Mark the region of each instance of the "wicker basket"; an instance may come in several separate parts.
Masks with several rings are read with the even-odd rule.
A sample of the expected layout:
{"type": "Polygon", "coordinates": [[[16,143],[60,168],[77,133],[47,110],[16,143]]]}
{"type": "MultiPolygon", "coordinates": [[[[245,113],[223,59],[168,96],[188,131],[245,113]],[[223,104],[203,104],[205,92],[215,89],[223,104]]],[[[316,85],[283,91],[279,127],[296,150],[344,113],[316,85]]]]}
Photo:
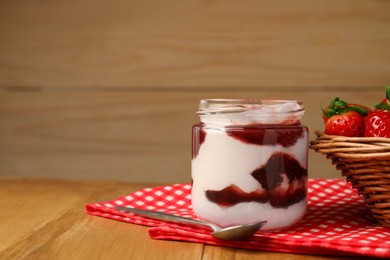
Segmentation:
{"type": "Polygon", "coordinates": [[[375,219],[380,223],[386,226],[390,227],[390,138],[364,137],[348,137],[327,135],[319,131],[314,132],[317,136],[316,140],[310,142],[310,148],[327,156],[347,180],[357,190],[359,194],[363,196],[365,204],[369,209],[375,219]]]}

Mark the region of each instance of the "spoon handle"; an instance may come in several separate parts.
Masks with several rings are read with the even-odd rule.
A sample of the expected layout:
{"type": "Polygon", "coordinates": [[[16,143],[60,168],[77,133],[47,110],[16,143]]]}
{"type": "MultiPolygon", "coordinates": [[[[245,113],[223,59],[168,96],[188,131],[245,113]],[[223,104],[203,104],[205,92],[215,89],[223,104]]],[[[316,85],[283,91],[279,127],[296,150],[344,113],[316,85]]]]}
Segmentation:
{"type": "Polygon", "coordinates": [[[172,222],[177,223],[185,223],[194,225],[199,226],[203,226],[208,227],[212,229],[214,229],[210,224],[200,221],[175,215],[159,212],[148,210],[133,208],[129,207],[115,206],[115,209],[122,212],[131,213],[141,216],[142,216],[154,219],[172,222]]]}

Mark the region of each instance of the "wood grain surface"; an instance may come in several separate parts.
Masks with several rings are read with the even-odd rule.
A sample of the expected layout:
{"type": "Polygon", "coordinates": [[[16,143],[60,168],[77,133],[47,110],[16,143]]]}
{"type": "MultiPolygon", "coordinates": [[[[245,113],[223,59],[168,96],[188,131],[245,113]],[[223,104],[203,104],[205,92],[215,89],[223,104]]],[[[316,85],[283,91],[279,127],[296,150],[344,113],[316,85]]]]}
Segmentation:
{"type": "Polygon", "coordinates": [[[389,1],[365,0],[299,0],[267,1],[263,0],[225,1],[168,1],[155,0],[149,1],[119,0],[112,4],[102,0],[87,0],[51,1],[32,0],[28,1],[0,1],[0,86],[5,87],[129,87],[199,87],[204,88],[217,87],[308,86],[349,86],[361,87],[382,85],[389,80],[390,62],[390,52],[389,48],[390,34],[389,1]]]}
{"type": "Polygon", "coordinates": [[[103,201],[116,198],[146,187],[152,187],[151,184],[132,184],[123,182],[107,181],[73,181],[42,179],[0,178],[0,207],[4,210],[0,210],[0,259],[125,259],[138,260],[149,259],[153,260],[167,259],[171,260],[194,259],[246,259],[251,256],[257,259],[288,259],[295,260],[318,259],[336,259],[325,257],[293,254],[275,253],[209,246],[195,243],[181,242],[150,239],[147,233],[147,227],[91,216],[85,213],[85,205],[92,202],[103,201]]]}
{"type": "MultiPolygon", "coordinates": [[[[390,1],[366,0],[287,0],[272,2],[263,0],[225,1],[152,1],[119,0],[112,4],[102,0],[37,1],[5,1],[0,3],[0,176],[34,176],[76,179],[109,179],[169,183],[190,181],[190,128],[197,120],[195,112],[200,98],[287,98],[304,100],[307,110],[304,122],[312,131],[323,128],[320,118],[320,107],[337,95],[353,101],[371,105],[383,98],[384,84],[390,80],[390,17],[388,13],[390,1]]],[[[341,177],[322,155],[310,153],[309,173],[311,177],[341,177]]]]}
{"type": "Polygon", "coordinates": [[[1,200],[0,204],[4,210],[0,214],[2,221],[0,225],[0,259],[7,259],[141,259],[201,259],[202,245],[196,244],[149,240],[146,227],[98,218],[87,215],[84,208],[87,203],[104,200],[130,193],[147,185],[135,185],[117,182],[78,182],[43,180],[31,180],[21,179],[13,180],[1,179],[0,184],[0,196],[7,199],[1,200]]]}

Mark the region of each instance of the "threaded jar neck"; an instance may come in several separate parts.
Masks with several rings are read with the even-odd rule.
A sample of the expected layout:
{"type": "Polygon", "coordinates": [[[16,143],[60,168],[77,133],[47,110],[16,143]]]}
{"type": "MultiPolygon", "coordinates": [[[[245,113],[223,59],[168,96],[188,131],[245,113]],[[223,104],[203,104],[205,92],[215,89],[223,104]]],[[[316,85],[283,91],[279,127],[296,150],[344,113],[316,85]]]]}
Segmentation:
{"type": "Polygon", "coordinates": [[[270,100],[266,99],[262,100],[238,99],[202,99],[199,105],[199,109],[197,113],[200,117],[201,122],[207,125],[246,125],[250,124],[269,125],[285,125],[300,124],[300,120],[304,114],[305,110],[303,106],[303,102],[296,100],[270,100]]]}

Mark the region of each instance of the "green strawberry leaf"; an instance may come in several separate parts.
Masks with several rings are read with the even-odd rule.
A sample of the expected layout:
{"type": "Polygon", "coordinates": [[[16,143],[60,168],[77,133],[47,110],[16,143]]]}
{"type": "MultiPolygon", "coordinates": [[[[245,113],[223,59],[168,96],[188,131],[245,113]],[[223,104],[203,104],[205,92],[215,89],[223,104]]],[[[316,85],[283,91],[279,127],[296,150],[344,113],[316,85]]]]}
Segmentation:
{"type": "Polygon", "coordinates": [[[332,116],[330,112],[329,111],[330,109],[331,111],[330,107],[327,112],[326,110],[325,112],[325,110],[321,105],[321,109],[323,114],[325,118],[330,118],[332,116]]]}
{"type": "Polygon", "coordinates": [[[375,104],[375,108],[379,108],[378,109],[390,111],[390,105],[386,103],[380,103],[376,105],[375,104]]]}
{"type": "Polygon", "coordinates": [[[329,107],[330,109],[334,109],[335,108],[335,104],[339,99],[339,97],[337,97],[333,99],[330,103],[329,107]]]}
{"type": "Polygon", "coordinates": [[[363,116],[367,115],[368,113],[367,109],[366,109],[362,107],[351,105],[345,110],[350,111],[354,111],[362,115],[363,116]]]}
{"type": "Polygon", "coordinates": [[[390,83],[388,82],[386,86],[386,99],[382,100],[383,101],[379,103],[374,106],[374,107],[378,109],[390,111],[390,83]]]}
{"type": "Polygon", "coordinates": [[[337,100],[335,103],[335,107],[338,108],[346,108],[348,105],[348,103],[342,100],[337,100]]]}
{"type": "Polygon", "coordinates": [[[364,116],[368,114],[368,109],[365,108],[361,106],[349,105],[347,101],[342,100],[341,101],[339,97],[335,97],[330,103],[329,106],[326,110],[321,107],[323,114],[325,118],[329,118],[336,115],[341,115],[348,112],[353,111],[354,111],[364,116]]]}

